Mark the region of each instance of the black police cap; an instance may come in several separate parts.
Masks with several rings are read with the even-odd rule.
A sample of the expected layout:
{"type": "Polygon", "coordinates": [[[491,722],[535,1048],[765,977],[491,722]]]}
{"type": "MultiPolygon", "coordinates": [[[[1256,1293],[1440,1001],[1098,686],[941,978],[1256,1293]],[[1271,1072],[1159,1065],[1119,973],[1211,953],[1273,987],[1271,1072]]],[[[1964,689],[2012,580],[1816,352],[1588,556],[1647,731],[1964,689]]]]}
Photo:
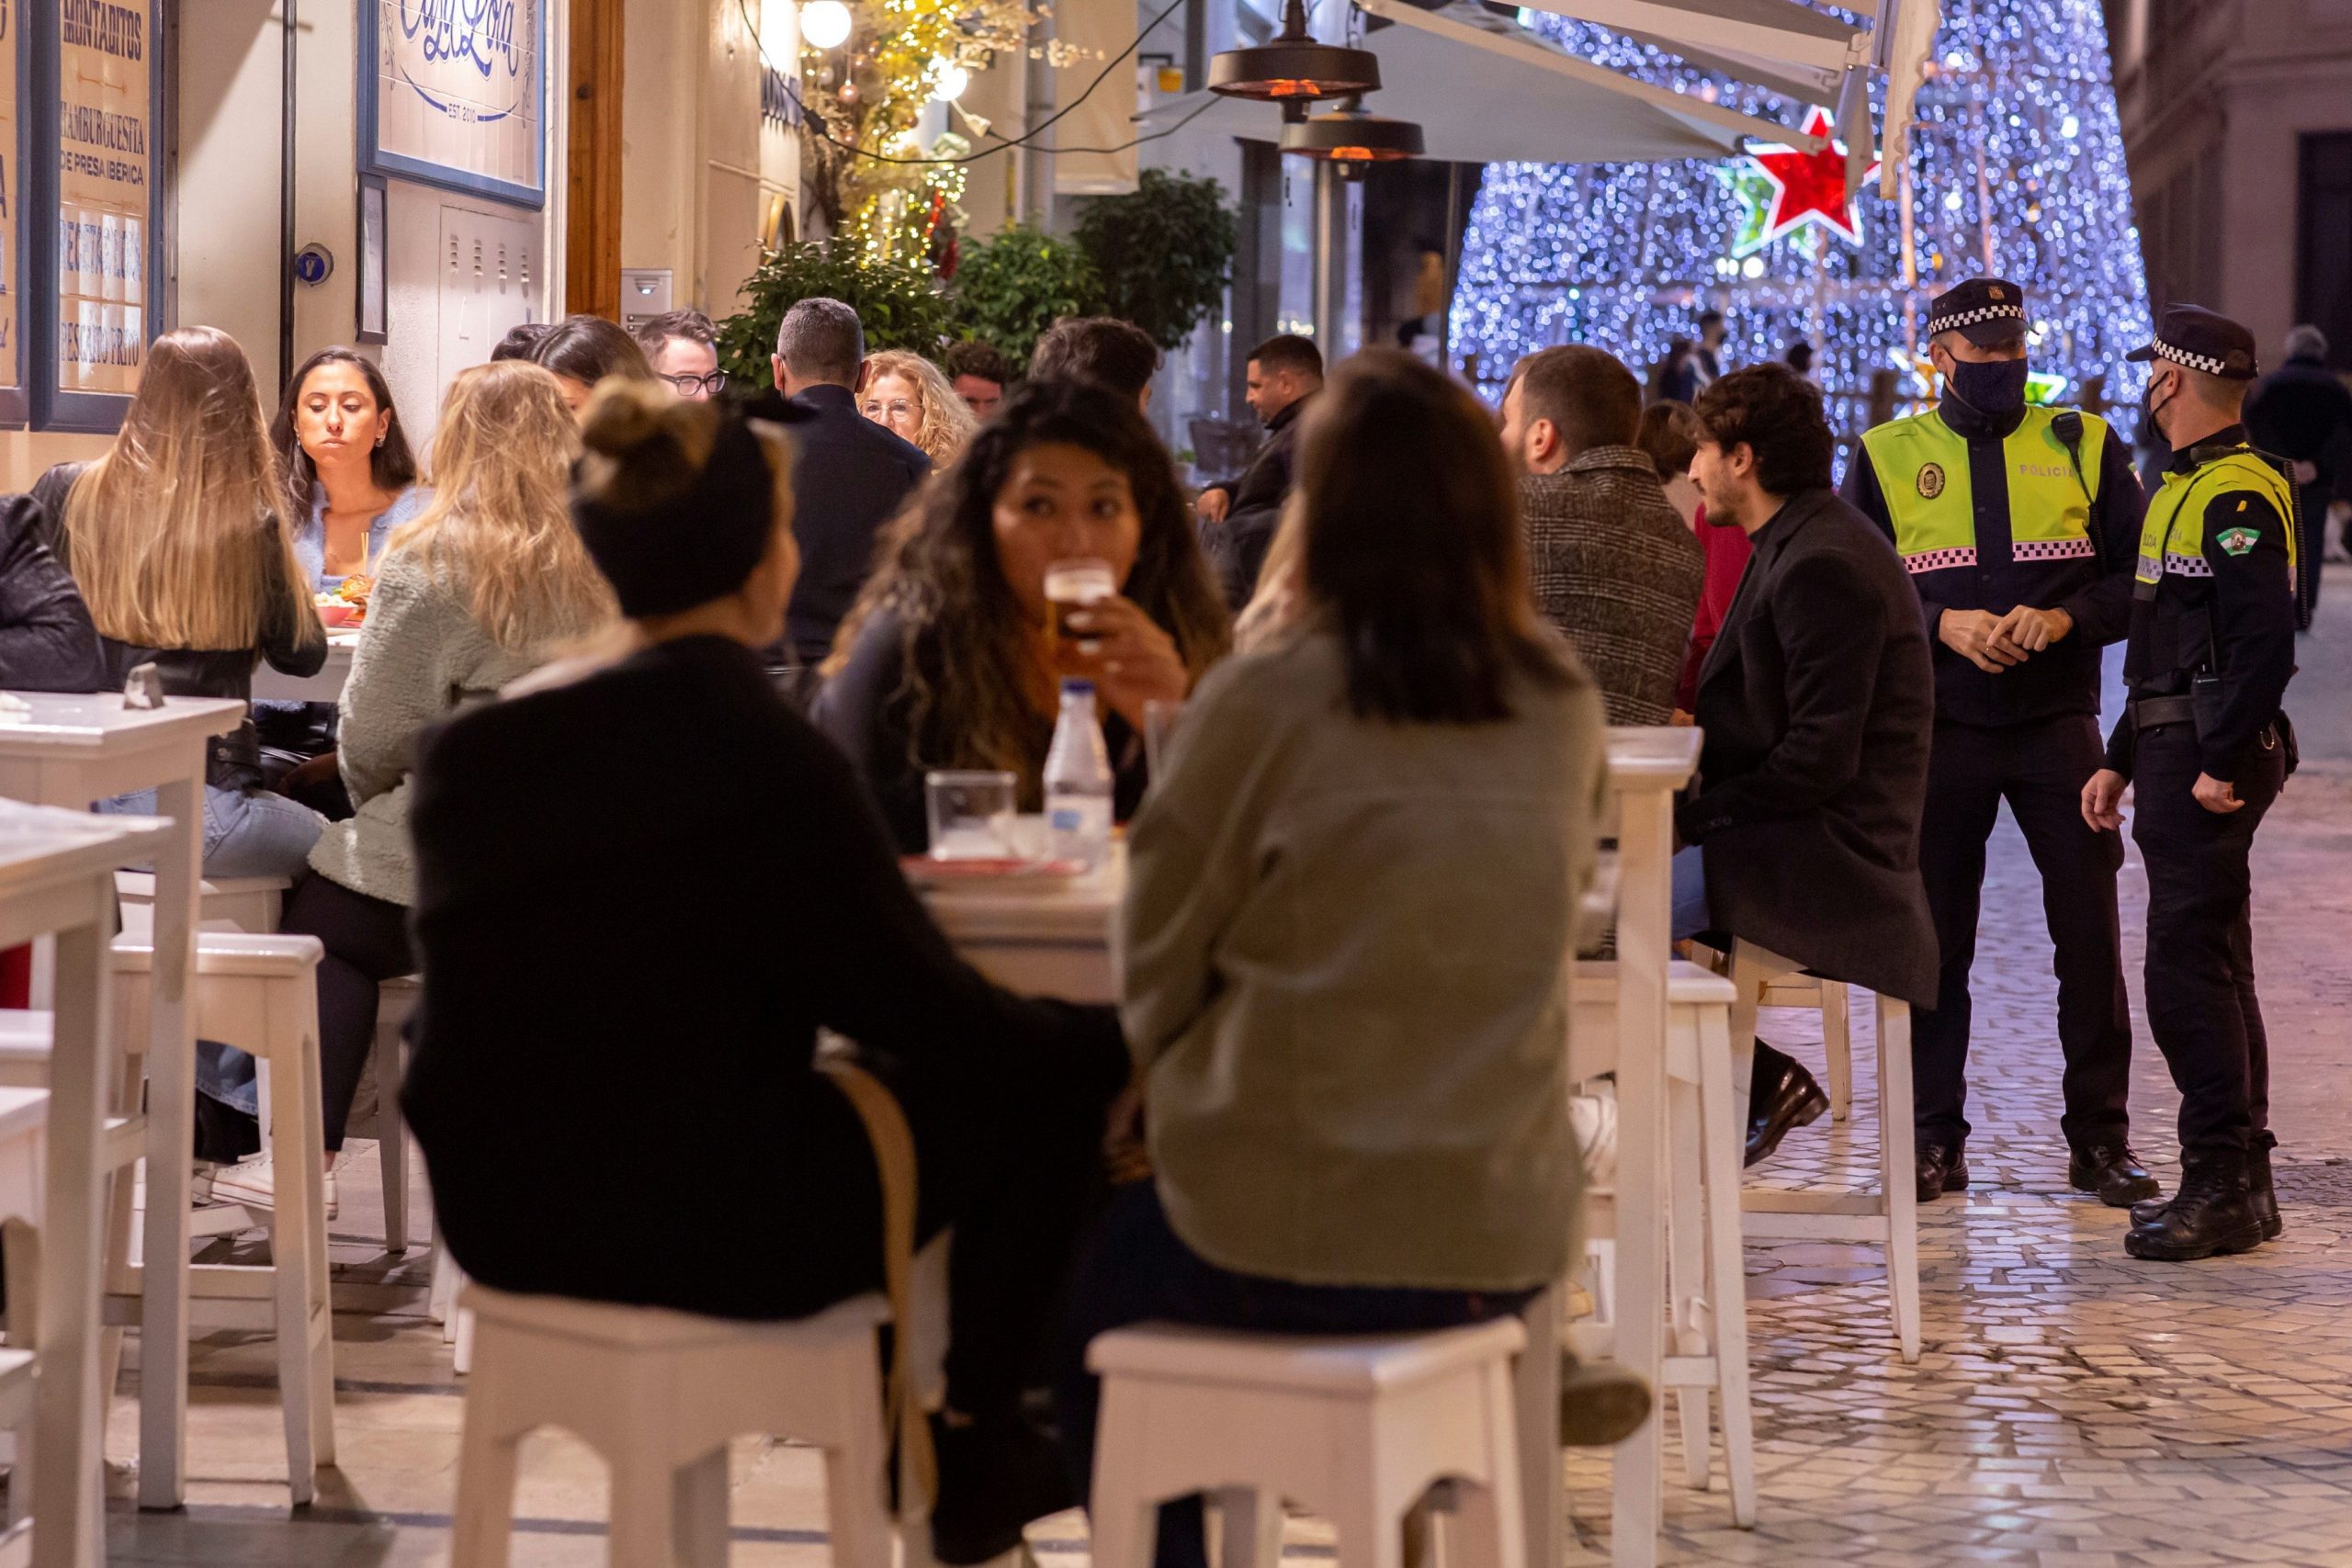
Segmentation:
{"type": "Polygon", "coordinates": [[[2226,379],[2251,380],[2260,373],[2255,335],[2243,325],[2214,311],[2191,304],[2168,308],[2158,321],[2153,342],[2126,355],[2128,361],[2142,362],[2162,359],[2226,379]]]}
{"type": "Polygon", "coordinates": [[[2003,278],[1971,278],[1935,297],[1929,306],[1928,335],[1931,337],[1947,331],[1957,331],[1976,345],[1989,347],[2015,341],[2025,334],[2027,326],[2025,290],[2014,283],[2003,278]]]}

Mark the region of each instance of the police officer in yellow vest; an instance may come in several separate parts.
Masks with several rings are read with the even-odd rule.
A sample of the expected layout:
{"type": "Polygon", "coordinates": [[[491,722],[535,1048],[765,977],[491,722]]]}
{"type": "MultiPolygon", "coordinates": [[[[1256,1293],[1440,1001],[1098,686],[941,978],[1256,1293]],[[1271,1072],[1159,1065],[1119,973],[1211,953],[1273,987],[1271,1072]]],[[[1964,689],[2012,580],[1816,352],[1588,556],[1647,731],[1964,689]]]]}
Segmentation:
{"type": "Polygon", "coordinates": [[[2145,408],[2177,457],[2148,506],[2141,536],[2125,671],[2131,699],[2109,742],[2107,766],[2084,788],[2082,814],[2094,827],[2115,828],[2127,780],[2134,792],[2133,836],[2146,866],[2149,888],[2145,986],[2149,1027],[2184,1098],[2179,1118],[2184,1179],[2170,1201],[2136,1204],[2125,1247],[2134,1257],[2177,1261],[2252,1249],[2281,1231],[2269,1166],[2268,1064],[2251,954],[2249,853],[2253,835],[2293,765],[2293,738],[2280,705],[2294,667],[2296,547],[2292,488],[2279,470],[2248,446],[2240,408],[2257,368],[2255,337],[2236,321],[2186,305],[2165,311],[2152,344],[2127,357],[2152,363],[2145,408]]]}
{"type": "Polygon", "coordinates": [[[1932,299],[1927,331],[1945,394],[1934,409],[1869,430],[1846,476],[1845,497],[1891,536],[1921,600],[1934,652],[1937,714],[1920,850],[1921,871],[1939,941],[1941,970],[1937,1007],[1914,1015],[1917,1196],[1924,1202],[1968,1186],[1965,1068],[1972,1017],[1971,986],[1987,841],[2006,798],[2039,869],[2058,987],[2057,1021],[2072,1185],[2120,1207],[2159,1190],[2129,1149],[2127,1111],[2131,1032],[2115,886],[2123,850],[2117,831],[2087,829],[2079,813],[2080,791],[2102,761],[2098,724],[2102,646],[2126,635],[2143,498],[2126,444],[2098,416],[2027,404],[2027,299],[2012,281],[1977,277],[1932,299]]]}

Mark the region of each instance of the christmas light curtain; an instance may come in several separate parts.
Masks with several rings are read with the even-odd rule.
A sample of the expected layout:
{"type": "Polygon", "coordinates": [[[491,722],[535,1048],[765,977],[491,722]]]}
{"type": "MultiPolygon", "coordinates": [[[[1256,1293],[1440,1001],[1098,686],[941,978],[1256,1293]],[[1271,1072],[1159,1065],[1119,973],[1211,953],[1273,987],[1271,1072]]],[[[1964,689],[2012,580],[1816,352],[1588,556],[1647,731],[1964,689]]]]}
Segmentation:
{"type": "MultiPolygon", "coordinates": [[[[1918,93],[1913,149],[1895,200],[1881,199],[1873,178],[1847,204],[1841,200],[1842,150],[1810,156],[1768,148],[1724,161],[1593,165],[1511,164],[1489,166],[1467,222],[1451,320],[1455,357],[1476,356],[1476,379],[1491,398],[1519,356],[1554,343],[1582,342],[1610,349],[1645,375],[1711,306],[1727,316],[1724,367],[1780,358],[1793,341],[1810,341],[1834,424],[1849,438],[1868,422],[1871,373],[1898,367],[1897,399],[1905,405],[1929,393],[1922,370],[1927,299],[1959,279],[1994,273],[2029,289],[2038,394],[2057,401],[2101,392],[2110,403],[2137,396],[2141,375],[2121,357],[2148,334],[2144,280],[2098,0],[1946,0],[1930,75],[1918,93]]],[[[1818,133],[1825,128],[1814,107],[1713,74],[1594,25],[1524,10],[1521,19],[1578,55],[1642,78],[1818,133]]],[[[1820,5],[1826,14],[1856,21],[1849,8],[1820,5]]]]}

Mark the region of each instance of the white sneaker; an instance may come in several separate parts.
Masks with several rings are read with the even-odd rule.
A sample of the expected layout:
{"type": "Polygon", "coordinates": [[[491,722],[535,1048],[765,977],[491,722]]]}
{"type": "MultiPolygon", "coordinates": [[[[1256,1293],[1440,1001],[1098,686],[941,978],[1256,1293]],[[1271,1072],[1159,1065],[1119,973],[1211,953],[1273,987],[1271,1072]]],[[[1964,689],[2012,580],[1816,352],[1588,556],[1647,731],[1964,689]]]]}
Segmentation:
{"type": "MultiPolygon", "coordinates": [[[[235,1165],[220,1168],[212,1182],[212,1196],[215,1202],[240,1203],[251,1208],[275,1209],[275,1175],[272,1156],[266,1154],[235,1165]]],[[[338,1216],[339,1196],[335,1173],[330,1168],[323,1176],[325,1217],[331,1221],[338,1216]]]]}

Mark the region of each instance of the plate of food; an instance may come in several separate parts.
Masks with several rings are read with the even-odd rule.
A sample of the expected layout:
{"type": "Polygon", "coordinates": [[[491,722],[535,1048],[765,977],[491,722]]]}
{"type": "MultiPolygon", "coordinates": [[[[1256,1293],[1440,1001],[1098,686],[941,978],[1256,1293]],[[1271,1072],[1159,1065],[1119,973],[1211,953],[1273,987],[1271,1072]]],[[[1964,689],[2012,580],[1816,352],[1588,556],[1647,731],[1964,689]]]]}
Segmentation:
{"type": "Polygon", "coordinates": [[[366,576],[355,573],[343,579],[334,590],[314,593],[314,604],[323,626],[332,629],[358,627],[364,621],[366,604],[372,584],[366,576]]]}

